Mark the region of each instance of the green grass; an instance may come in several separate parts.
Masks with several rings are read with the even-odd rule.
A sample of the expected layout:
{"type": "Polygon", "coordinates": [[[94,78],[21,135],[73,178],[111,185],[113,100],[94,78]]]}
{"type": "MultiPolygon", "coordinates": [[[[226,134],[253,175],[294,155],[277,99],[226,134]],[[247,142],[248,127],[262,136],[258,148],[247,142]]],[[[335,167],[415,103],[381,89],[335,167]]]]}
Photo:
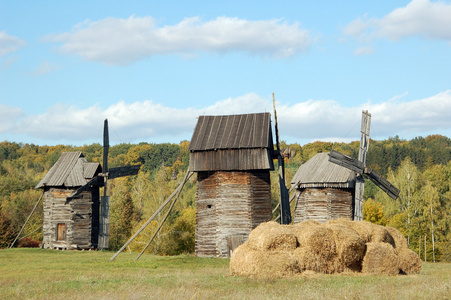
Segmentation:
{"type": "Polygon", "coordinates": [[[425,263],[420,275],[404,276],[353,276],[316,274],[292,278],[274,279],[258,279],[229,276],[229,259],[211,258],[200,258],[193,256],[185,256],[163,257],[144,254],[138,262],[133,261],[137,254],[122,253],[114,262],[108,262],[113,252],[87,251],[63,251],[21,248],[0,250],[0,299],[7,299],[153,299],[295,299],[446,299],[451,297],[451,263],[425,263]]]}

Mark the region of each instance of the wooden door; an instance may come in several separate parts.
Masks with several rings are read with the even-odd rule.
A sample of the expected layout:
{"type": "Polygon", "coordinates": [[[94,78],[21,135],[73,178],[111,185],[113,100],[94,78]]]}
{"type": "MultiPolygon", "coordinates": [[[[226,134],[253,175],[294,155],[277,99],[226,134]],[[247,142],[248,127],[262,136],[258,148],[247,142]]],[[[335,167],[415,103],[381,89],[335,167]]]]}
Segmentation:
{"type": "Polygon", "coordinates": [[[66,224],[64,223],[58,223],[57,226],[57,241],[65,241],[66,239],[66,224]]]}

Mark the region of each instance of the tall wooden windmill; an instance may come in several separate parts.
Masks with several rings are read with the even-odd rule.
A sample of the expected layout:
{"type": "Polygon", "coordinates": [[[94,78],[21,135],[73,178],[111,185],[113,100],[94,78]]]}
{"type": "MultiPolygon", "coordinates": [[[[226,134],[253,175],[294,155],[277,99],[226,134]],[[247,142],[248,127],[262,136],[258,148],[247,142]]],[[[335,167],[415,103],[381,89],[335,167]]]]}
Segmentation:
{"type": "Polygon", "coordinates": [[[380,188],[387,193],[387,195],[396,200],[399,195],[399,190],[374,170],[366,166],[366,157],[369,146],[369,136],[371,119],[371,115],[367,111],[363,111],[362,116],[361,139],[358,160],[336,151],[332,150],[329,155],[329,161],[356,172],[355,200],[354,213],[354,220],[363,220],[363,206],[364,184],[364,180],[363,176],[364,174],[380,188]]]}
{"type": "Polygon", "coordinates": [[[73,198],[77,196],[94,185],[97,185],[103,181],[104,185],[104,194],[101,198],[100,207],[99,234],[98,239],[98,249],[107,249],[109,242],[109,218],[110,198],[108,195],[108,188],[107,181],[110,179],[138,174],[141,165],[135,165],[112,168],[108,168],[109,135],[108,128],[108,121],[106,118],[104,122],[103,147],[103,172],[94,177],[86,184],[78,189],[71,197],[73,198]]]}

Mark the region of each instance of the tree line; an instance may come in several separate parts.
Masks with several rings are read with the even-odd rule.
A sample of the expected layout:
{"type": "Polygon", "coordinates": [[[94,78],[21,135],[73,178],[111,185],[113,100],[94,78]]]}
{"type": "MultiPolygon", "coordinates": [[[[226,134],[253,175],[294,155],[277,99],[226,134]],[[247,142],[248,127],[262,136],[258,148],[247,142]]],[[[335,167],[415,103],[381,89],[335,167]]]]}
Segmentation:
{"type": "MultiPolygon", "coordinates": [[[[366,164],[379,172],[401,190],[401,197],[396,202],[387,197],[367,179],[365,186],[364,218],[369,221],[398,228],[409,239],[409,246],[428,260],[451,260],[451,197],[451,139],[440,134],[406,140],[396,137],[381,141],[371,140],[366,164]]],[[[145,143],[133,144],[123,143],[109,147],[109,167],[135,164],[143,165],[138,175],[109,181],[111,188],[110,249],[118,249],[142,225],[175,189],[181,181],[189,163],[188,140],[177,144],[165,143],[159,144],[145,143]]],[[[102,146],[96,143],[82,146],[61,145],[53,146],[42,146],[4,141],[0,143],[0,248],[7,247],[18,233],[42,192],[33,188],[58,159],[63,151],[82,151],[88,161],[102,162],[102,146]]],[[[196,181],[193,177],[185,187],[167,222],[148,251],[158,254],[175,254],[194,251],[195,205],[196,181]]],[[[286,160],[287,184],[291,179],[298,167],[319,152],[335,150],[357,158],[359,147],[359,141],[348,143],[313,142],[305,145],[281,143],[282,150],[289,150],[290,155],[286,160]]],[[[42,239],[42,200],[40,206],[25,228],[17,245],[21,246],[34,245],[42,239]]],[[[158,217],[142,235],[130,245],[131,250],[139,250],[143,248],[152,234],[152,228],[158,227],[158,217]]],[[[275,171],[272,175],[272,196],[274,206],[278,200],[278,189],[275,171]]]]}

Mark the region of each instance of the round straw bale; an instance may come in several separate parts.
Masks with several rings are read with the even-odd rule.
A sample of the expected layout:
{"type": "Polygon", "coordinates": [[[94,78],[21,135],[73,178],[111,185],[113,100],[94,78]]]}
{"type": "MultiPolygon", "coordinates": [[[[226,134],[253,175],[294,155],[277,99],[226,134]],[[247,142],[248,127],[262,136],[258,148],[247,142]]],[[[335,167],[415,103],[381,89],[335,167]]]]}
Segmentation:
{"type": "Polygon", "coordinates": [[[256,250],[252,248],[246,243],[238,247],[233,253],[230,262],[230,270],[232,275],[249,276],[266,278],[270,277],[271,278],[297,274],[302,272],[299,266],[296,258],[292,252],[282,251],[266,251],[256,250]]]}
{"type": "Polygon", "coordinates": [[[352,227],[352,223],[355,222],[351,220],[346,218],[339,218],[337,219],[332,219],[328,221],[327,220],[327,224],[333,224],[340,225],[348,227],[352,227]]]}
{"type": "Polygon", "coordinates": [[[422,262],[418,254],[411,250],[412,249],[405,248],[401,248],[401,249],[398,254],[399,260],[399,268],[401,272],[408,275],[413,274],[419,274],[421,270],[422,264],[422,262]]]}
{"type": "Polygon", "coordinates": [[[294,250],[297,246],[297,240],[295,236],[292,232],[292,226],[288,225],[281,225],[275,222],[270,222],[262,223],[249,234],[248,242],[250,247],[256,250],[271,250],[269,251],[294,250]]]}
{"type": "Polygon", "coordinates": [[[303,221],[299,223],[294,224],[295,227],[303,227],[305,226],[310,227],[315,226],[319,226],[323,225],[319,222],[314,220],[305,220],[307,221],[303,221]]]}
{"type": "Polygon", "coordinates": [[[365,243],[360,237],[358,233],[353,229],[349,227],[342,225],[338,223],[327,223],[325,226],[331,229],[333,232],[337,249],[338,257],[340,262],[344,268],[348,268],[355,271],[360,271],[361,266],[361,262],[365,252],[365,243]]]}
{"type": "Polygon", "coordinates": [[[384,243],[367,243],[367,250],[362,263],[362,273],[365,273],[379,275],[395,275],[399,274],[399,261],[398,257],[395,253],[394,248],[390,244],[384,243]]]}
{"type": "Polygon", "coordinates": [[[332,230],[321,225],[317,225],[312,223],[308,223],[303,226],[294,226],[293,231],[296,237],[300,247],[310,247],[317,255],[321,256],[323,260],[328,260],[337,255],[337,253],[334,235],[332,230]]]}
{"type": "Polygon", "coordinates": [[[404,249],[408,248],[407,241],[407,240],[403,234],[398,230],[392,227],[385,227],[385,228],[390,234],[393,238],[394,240],[394,244],[395,250],[399,251],[398,252],[402,250],[400,249],[404,249]]]}
{"type": "Polygon", "coordinates": [[[387,243],[395,247],[394,239],[389,232],[384,226],[379,225],[364,221],[351,221],[350,226],[352,228],[359,233],[360,236],[366,243],[371,242],[380,243],[382,242],[387,243]]]}
{"type": "Polygon", "coordinates": [[[323,255],[324,253],[318,251],[312,247],[306,246],[307,247],[298,248],[294,251],[298,264],[300,270],[303,271],[308,270],[328,274],[342,272],[343,270],[339,263],[336,255],[332,256],[327,256],[323,255]]]}

